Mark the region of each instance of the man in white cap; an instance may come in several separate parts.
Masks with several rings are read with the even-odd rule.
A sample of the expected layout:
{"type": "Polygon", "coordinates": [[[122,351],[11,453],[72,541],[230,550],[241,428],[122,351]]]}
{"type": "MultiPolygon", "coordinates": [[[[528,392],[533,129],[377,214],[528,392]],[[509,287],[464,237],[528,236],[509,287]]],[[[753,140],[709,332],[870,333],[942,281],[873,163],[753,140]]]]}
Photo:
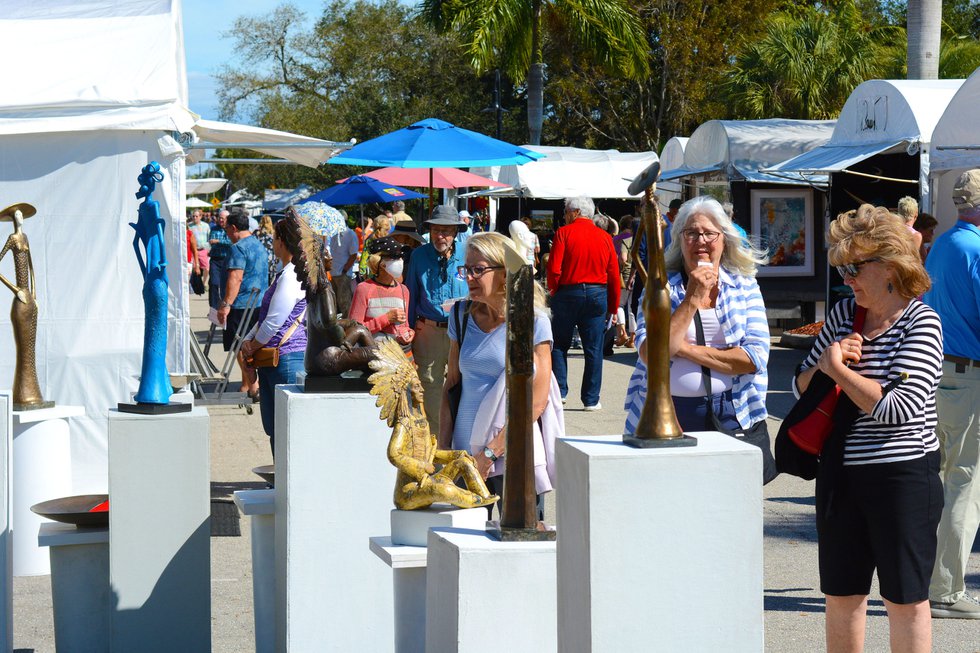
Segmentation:
{"type": "Polygon", "coordinates": [[[437,206],[425,224],[429,226],[431,242],[414,249],[405,273],[404,282],[409,291],[409,326],[416,331],[412,346],[413,354],[424,393],[424,406],[431,433],[438,436],[439,432],[441,397],[449,355],[448,319],[452,300],[466,297],[469,291],[466,279],[459,271],[464,264],[464,244],[456,238],[465,226],[458,218],[457,210],[449,206],[437,206]]]}
{"type": "Polygon", "coordinates": [[[942,458],[941,477],[943,481],[945,502],[938,532],[937,554],[930,586],[930,605],[933,618],[959,618],[980,619],[980,602],[965,592],[966,567],[980,523],[980,167],[963,173],[954,186],[952,197],[958,212],[957,223],[937,239],[925,264],[933,286],[924,296],[924,301],[938,313],[942,321],[944,358],[942,379],[936,396],[938,419],[937,434],[940,441],[942,458]]]}
{"type": "Polygon", "coordinates": [[[473,235],[472,220],[472,216],[466,209],[459,211],[458,216],[461,222],[463,222],[466,226],[465,230],[461,231],[458,237],[461,243],[465,243],[468,238],[473,235]]]}

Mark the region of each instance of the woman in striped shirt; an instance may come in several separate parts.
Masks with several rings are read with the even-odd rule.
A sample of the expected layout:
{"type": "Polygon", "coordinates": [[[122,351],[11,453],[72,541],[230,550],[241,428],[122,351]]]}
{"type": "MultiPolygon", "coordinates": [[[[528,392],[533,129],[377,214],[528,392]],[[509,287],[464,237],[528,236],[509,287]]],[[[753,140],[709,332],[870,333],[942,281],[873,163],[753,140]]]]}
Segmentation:
{"type": "MultiPolygon", "coordinates": [[[[767,368],[770,340],[765,308],[755,275],[757,266],[765,260],[761,252],[750,246],[716,200],[703,196],[689,201],[680,207],[671,229],[672,237],[665,258],[672,309],[669,350],[671,354],[670,378],[673,401],[680,426],[686,431],[715,430],[706,423],[708,402],[724,428],[734,431],[750,428],[767,417],[765,402],[768,381],[767,368]],[[695,313],[703,325],[705,346],[696,345],[695,313]],[[706,392],[701,366],[709,368],[711,389],[706,392]]],[[[627,411],[626,433],[634,433],[646,396],[646,324],[640,310],[635,338],[639,359],[629,384],[625,407],[627,411]]]]}
{"type": "Polygon", "coordinates": [[[931,629],[928,589],[936,551],[936,531],[944,501],[940,478],[935,395],[942,372],[942,328],[936,312],[915,298],[929,288],[929,278],[900,218],[883,209],[864,204],[857,210],[840,215],[829,227],[829,258],[854,292],[854,299],[841,301],[833,309],[796,378],[797,391],[805,390],[818,372],[831,377],[842,391],[837,417],[847,397],[856,416],[844,437],[842,454],[832,455],[830,442],[825,446],[817,479],[817,521],[821,590],[826,596],[827,651],[862,650],[868,597],[875,569],[888,614],[893,651],[930,651],[931,629]],[[866,310],[863,327],[854,333],[854,318],[858,306],[866,310]]]}

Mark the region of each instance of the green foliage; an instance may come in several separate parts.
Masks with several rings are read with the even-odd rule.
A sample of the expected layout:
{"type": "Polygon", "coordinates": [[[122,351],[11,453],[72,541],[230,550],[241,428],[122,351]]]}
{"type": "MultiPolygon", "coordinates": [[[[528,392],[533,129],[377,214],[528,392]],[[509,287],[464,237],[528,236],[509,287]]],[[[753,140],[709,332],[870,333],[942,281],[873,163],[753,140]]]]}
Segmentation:
{"type": "Polygon", "coordinates": [[[946,39],[941,42],[939,61],[939,76],[943,79],[956,79],[969,77],[980,65],[980,42],[975,38],[965,37],[946,39]]]}
{"type": "MultiPolygon", "coordinates": [[[[428,117],[437,117],[489,135],[495,132],[495,115],[481,110],[493,103],[493,75],[478,75],[469,65],[460,46],[452,35],[440,35],[423,23],[412,19],[412,10],[396,1],[337,0],[325,6],[323,14],[314,23],[292,5],[284,4],[265,16],[239,18],[229,35],[238,62],[218,74],[223,119],[239,119],[261,126],[337,141],[367,140],[428,117]]],[[[219,165],[236,188],[247,187],[255,191],[272,186],[283,188],[305,183],[321,189],[339,178],[366,170],[326,164],[317,170],[296,166],[219,165]]],[[[522,141],[524,115],[517,89],[504,79],[501,104],[510,111],[504,115],[503,138],[522,141]]]]}
{"type": "Polygon", "coordinates": [[[725,87],[732,101],[735,116],[739,118],[757,118],[778,117],[806,119],[835,119],[852,90],[866,79],[898,77],[905,58],[904,29],[892,26],[869,27],[853,2],[845,1],[832,8],[809,6],[774,15],[766,21],[765,32],[761,37],[746,41],[728,74],[725,87]]]}

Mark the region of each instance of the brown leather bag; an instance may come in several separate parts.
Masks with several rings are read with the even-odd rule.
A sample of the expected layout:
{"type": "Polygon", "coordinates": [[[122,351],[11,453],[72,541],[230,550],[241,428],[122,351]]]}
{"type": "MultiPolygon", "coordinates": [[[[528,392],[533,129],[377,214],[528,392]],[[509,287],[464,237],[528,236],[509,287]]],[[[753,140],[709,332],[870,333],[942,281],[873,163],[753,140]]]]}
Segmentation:
{"type": "Polygon", "coordinates": [[[249,366],[254,368],[267,367],[277,367],[279,362],[280,347],[287,342],[305,316],[305,309],[284,334],[277,347],[263,347],[255,351],[250,359],[245,360],[249,366]]]}

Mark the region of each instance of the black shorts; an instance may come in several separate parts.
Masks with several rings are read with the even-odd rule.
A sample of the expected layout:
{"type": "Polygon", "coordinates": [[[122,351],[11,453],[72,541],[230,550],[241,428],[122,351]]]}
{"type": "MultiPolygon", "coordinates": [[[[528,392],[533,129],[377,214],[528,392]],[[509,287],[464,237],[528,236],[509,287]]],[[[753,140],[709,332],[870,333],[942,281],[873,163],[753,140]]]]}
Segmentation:
{"type": "MultiPolygon", "coordinates": [[[[231,308],[226,320],[226,323],[222,334],[224,351],[230,351],[238,328],[242,321],[246,309],[239,309],[231,308]]],[[[246,334],[257,321],[258,315],[258,310],[253,310],[247,326],[243,330],[243,335],[246,334]]]]}
{"type": "MultiPolygon", "coordinates": [[[[937,451],[910,461],[844,467],[841,487],[835,488],[834,511],[830,517],[817,513],[818,548],[821,592],[833,596],[867,595],[870,591],[873,573],[877,568],[881,597],[896,604],[912,604],[927,599],[937,548],[937,529],[943,506],[943,487],[938,473],[940,457],[937,451]]],[[[828,490],[818,482],[817,493],[821,495],[828,490]]]]}

